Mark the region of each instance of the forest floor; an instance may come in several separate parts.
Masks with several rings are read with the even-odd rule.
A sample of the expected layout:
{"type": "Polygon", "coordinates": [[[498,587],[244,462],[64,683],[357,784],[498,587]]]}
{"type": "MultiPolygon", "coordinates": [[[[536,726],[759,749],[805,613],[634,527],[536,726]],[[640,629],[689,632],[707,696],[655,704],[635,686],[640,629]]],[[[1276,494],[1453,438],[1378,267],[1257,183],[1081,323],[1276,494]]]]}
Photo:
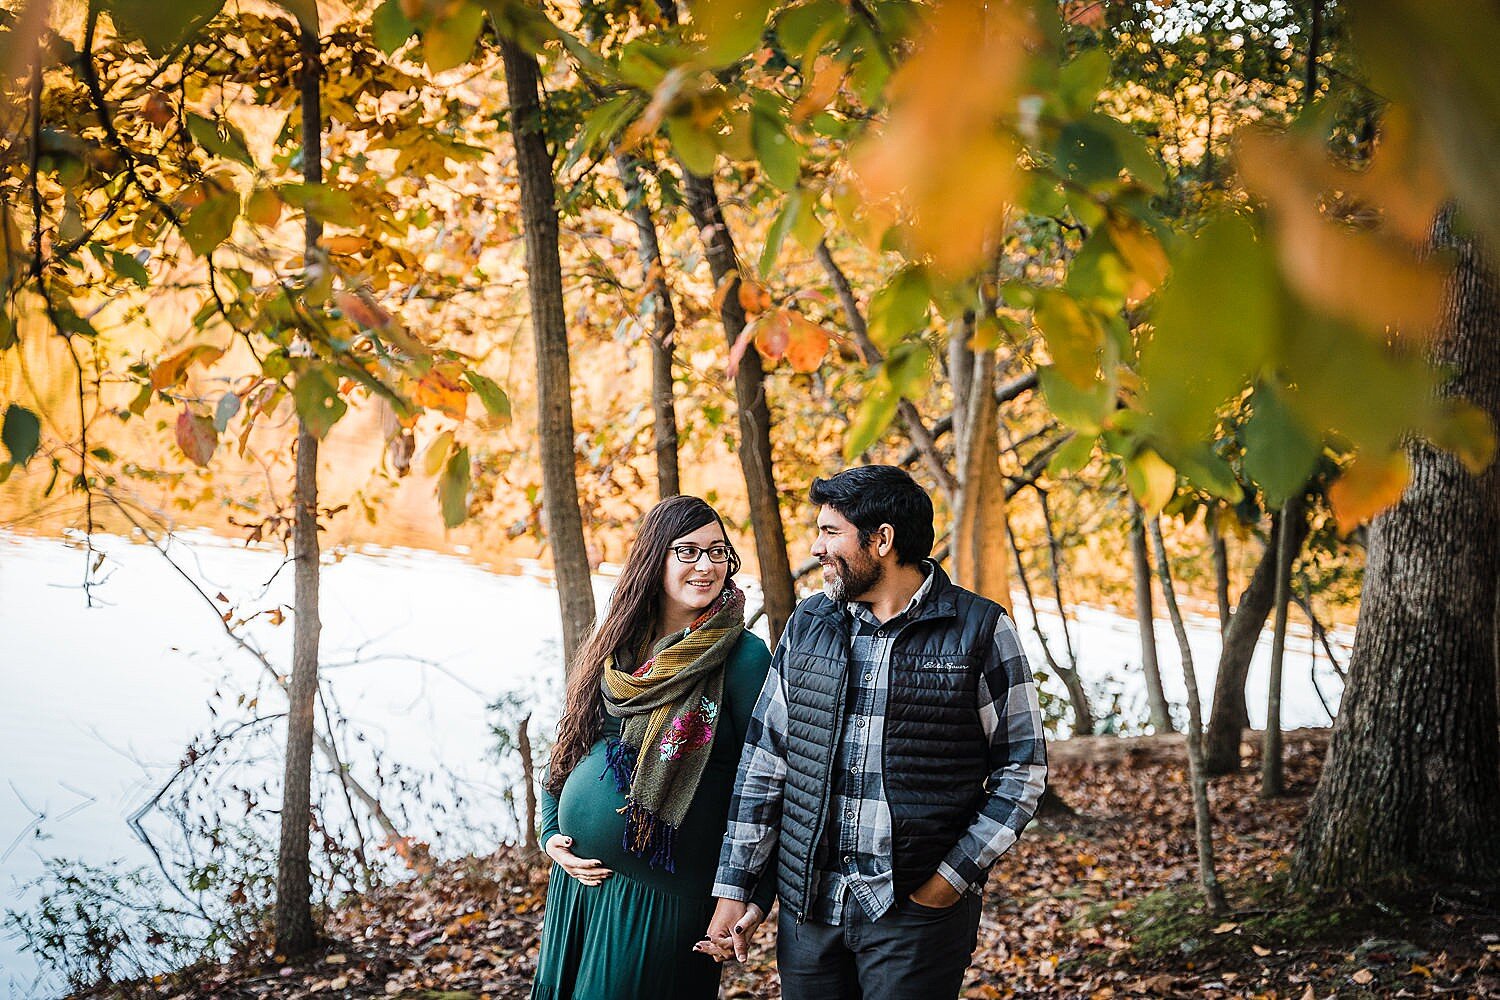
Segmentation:
{"type": "MultiPolygon", "coordinates": [[[[1287,736],[1287,797],[1267,802],[1258,797],[1258,772],[1249,754],[1244,773],[1216,780],[1212,787],[1218,867],[1234,913],[1221,919],[1205,916],[1196,887],[1193,827],[1180,737],[1076,740],[1054,745],[1052,787],[1075,811],[1038,820],[998,867],[988,887],[978,946],[963,997],[1243,997],[1312,1000],[1329,997],[1500,996],[1500,895],[1426,894],[1395,904],[1344,899],[1288,901],[1280,889],[1287,859],[1326,752],[1327,732],[1298,731],[1287,736]]],[[[329,920],[330,944],[309,960],[288,966],[269,956],[180,973],[154,982],[99,988],[81,996],[198,1000],[274,1000],[394,997],[410,1000],[495,1000],[527,996],[548,878],[545,866],[510,848],[496,855],[441,864],[408,881],[376,890],[336,911],[329,920]]],[[[729,998],[779,998],[770,930],[762,929],[748,963],[726,970],[722,994],[729,998]]]]}

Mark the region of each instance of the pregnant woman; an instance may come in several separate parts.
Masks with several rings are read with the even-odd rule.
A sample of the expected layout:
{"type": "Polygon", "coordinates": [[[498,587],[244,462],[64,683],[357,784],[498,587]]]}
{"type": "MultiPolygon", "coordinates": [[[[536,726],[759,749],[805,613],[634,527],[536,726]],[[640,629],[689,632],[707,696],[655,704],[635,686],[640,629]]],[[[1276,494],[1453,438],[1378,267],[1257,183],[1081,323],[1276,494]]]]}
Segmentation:
{"type": "MultiPolygon", "coordinates": [[[[764,642],[744,629],[744,595],[732,581],[740,563],[715,509],[696,497],[674,497],[650,510],[625,562],[605,618],[576,655],[542,797],[542,843],[553,861],[532,1000],[713,1000],[718,994],[719,966],[708,955],[693,951],[715,909],[710,891],[744,737],[770,658],[764,642]]],[[[753,904],[756,919],[769,907],[769,879],[753,904]]]]}

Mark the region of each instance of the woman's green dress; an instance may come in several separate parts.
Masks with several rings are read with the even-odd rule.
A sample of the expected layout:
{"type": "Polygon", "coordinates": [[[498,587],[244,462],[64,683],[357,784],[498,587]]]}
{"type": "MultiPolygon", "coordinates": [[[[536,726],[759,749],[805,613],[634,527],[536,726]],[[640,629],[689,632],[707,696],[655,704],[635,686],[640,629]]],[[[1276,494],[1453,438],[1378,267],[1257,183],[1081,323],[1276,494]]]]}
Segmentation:
{"type": "MultiPolygon", "coordinates": [[[[614,873],[596,888],[583,885],[554,863],[551,871],[537,972],[531,996],[537,1000],[712,1000],[717,996],[720,967],[711,958],[691,951],[706,930],[716,902],[710,895],[738,764],[751,714],[768,670],[770,655],[763,641],[746,631],[726,659],[723,704],[710,755],[694,798],[676,838],[675,874],[654,868],[623,848],[625,794],[619,790],[606,764],[606,740],[619,734],[621,720],[605,715],[605,735],[570,774],[559,796],[542,792],[542,844],[558,832],[573,838],[572,852],[582,858],[597,858],[614,873]]],[[[769,908],[772,887],[768,878],[755,898],[763,910],[769,908]]]]}

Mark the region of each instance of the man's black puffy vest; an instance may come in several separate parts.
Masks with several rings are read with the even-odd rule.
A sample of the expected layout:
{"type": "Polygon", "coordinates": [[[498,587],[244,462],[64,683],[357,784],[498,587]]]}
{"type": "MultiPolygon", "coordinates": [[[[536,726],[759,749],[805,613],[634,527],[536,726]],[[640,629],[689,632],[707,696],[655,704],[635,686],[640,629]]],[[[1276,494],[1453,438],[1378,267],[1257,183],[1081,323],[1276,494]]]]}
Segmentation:
{"type": "MultiPolygon", "coordinates": [[[[885,793],[892,817],[894,889],[898,899],[907,896],[932,874],[970,825],[984,799],[991,766],[978,710],[978,682],[989,658],[994,656],[994,635],[1002,609],[998,604],[954,585],[935,564],[930,591],[910,617],[895,626],[882,763],[885,793]]],[[[787,770],[780,834],[778,889],[781,902],[800,923],[805,917],[833,788],[831,767],[844,719],[849,667],[850,618],[843,606],[820,593],[801,602],[786,626],[781,653],[788,705],[787,770]]]]}

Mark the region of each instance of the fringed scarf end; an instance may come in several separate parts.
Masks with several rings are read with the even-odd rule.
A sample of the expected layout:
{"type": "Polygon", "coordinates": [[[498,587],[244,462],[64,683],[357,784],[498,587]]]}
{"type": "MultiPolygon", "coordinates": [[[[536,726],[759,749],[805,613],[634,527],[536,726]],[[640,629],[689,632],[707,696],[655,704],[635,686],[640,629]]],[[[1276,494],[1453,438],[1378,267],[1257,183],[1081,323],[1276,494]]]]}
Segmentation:
{"type": "Polygon", "coordinates": [[[669,873],[675,873],[675,845],[678,829],[631,799],[623,811],[626,821],[622,847],[638,857],[646,858],[650,867],[663,869],[669,873]]]}
{"type": "Polygon", "coordinates": [[[617,791],[624,793],[628,791],[632,782],[639,752],[619,738],[609,738],[606,742],[606,769],[600,776],[599,780],[603,780],[608,776],[613,776],[617,791]]]}

